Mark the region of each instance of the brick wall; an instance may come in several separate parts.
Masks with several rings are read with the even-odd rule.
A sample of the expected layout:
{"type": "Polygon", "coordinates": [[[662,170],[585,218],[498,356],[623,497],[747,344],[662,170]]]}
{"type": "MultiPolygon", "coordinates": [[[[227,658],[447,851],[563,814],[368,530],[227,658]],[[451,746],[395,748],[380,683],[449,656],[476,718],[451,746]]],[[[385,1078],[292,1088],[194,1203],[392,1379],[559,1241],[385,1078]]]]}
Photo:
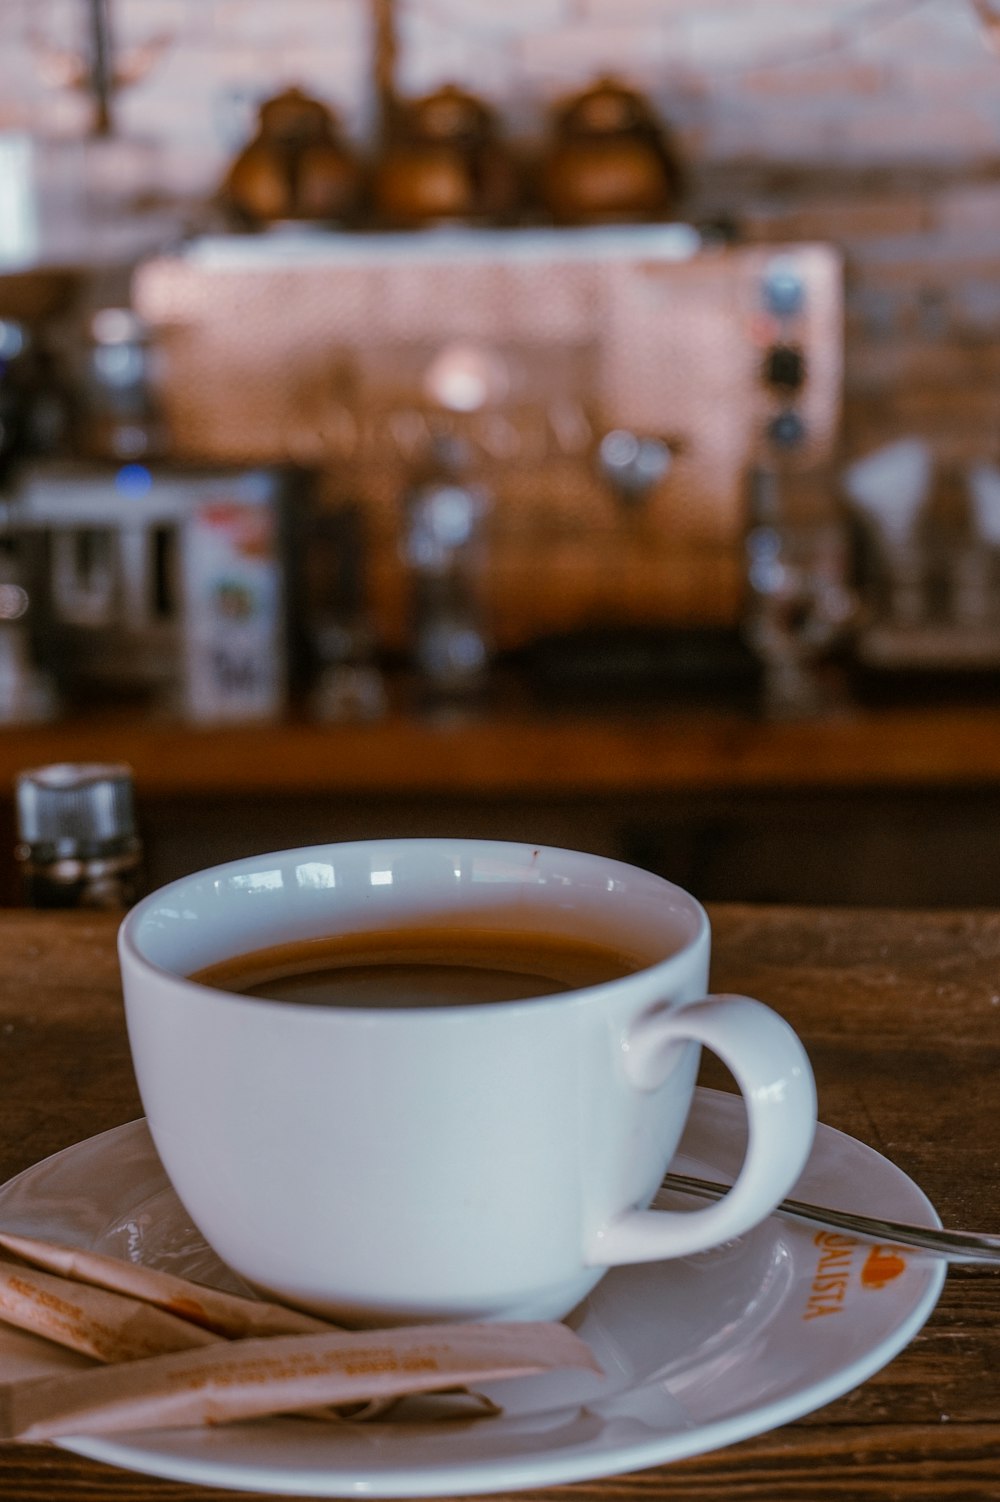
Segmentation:
{"type": "MultiPolygon", "coordinates": [[[[848,286],[847,448],[859,451],[904,432],[927,432],[945,457],[1000,452],[1000,54],[992,51],[972,0],[505,0],[398,0],[399,88],[412,95],[451,79],[480,91],[499,108],[512,135],[531,141],[543,135],[550,102],[610,69],[645,89],[674,132],[691,174],[690,216],[727,215],[754,239],[829,238],[845,250],[848,286]]],[[[145,74],[118,97],[119,129],[154,141],[157,149],[156,186],[169,194],[204,198],[251,127],[257,100],[294,82],[330,102],[353,137],[364,143],[372,118],[370,11],[364,0],[111,0],[118,53],[125,70],[145,74]]],[[[0,4],[0,126],[67,133],[86,121],[86,99],[65,84],[84,33],[86,0],[3,0],[0,4]]]]}

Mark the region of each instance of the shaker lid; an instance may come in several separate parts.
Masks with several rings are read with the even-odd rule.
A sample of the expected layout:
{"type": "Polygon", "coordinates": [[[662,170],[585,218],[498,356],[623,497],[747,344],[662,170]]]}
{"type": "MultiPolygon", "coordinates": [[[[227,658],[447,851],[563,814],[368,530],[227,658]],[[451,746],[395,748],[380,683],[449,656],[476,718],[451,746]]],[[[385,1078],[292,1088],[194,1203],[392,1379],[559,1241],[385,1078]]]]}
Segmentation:
{"type": "Polygon", "coordinates": [[[58,763],[20,772],[16,779],[16,801],[19,839],[29,844],[52,844],[68,855],[73,848],[132,838],[135,833],[132,775],[130,767],[121,763],[58,763]]]}

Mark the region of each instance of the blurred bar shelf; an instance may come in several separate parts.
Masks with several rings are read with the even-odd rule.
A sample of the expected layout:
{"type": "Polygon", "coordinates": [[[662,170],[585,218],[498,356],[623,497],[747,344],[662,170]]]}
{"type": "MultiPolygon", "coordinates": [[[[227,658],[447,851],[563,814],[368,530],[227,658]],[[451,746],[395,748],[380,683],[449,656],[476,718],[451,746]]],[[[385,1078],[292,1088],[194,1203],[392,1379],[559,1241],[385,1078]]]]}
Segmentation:
{"type": "Polygon", "coordinates": [[[1000,705],[993,707],[855,709],[823,718],[770,723],[719,710],[560,714],[497,711],[447,724],[397,712],[373,724],[320,724],[290,721],[272,724],[201,727],[121,713],[84,716],[48,725],[0,729],[0,779],[9,786],[17,770],[54,761],[122,759],[133,767],[138,787],[149,796],[372,794],[383,792],[401,796],[587,796],[604,799],[618,795],[755,789],[836,790],[1000,787],[1000,705]]]}

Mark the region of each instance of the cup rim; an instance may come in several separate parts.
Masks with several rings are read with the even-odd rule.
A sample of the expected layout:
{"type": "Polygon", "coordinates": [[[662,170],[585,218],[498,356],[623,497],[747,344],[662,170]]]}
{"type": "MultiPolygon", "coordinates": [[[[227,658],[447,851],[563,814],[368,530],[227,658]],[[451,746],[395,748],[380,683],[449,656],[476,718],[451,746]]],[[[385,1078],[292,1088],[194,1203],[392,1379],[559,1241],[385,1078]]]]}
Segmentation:
{"type": "Polygon", "coordinates": [[[455,1019],[471,1015],[512,1016],[520,1010],[563,1007],[626,987],[631,991],[635,982],[668,984],[672,971],[686,964],[689,955],[710,941],[711,924],[703,904],[688,890],[658,874],[608,855],[533,842],[478,839],[474,837],[388,837],[346,841],[331,841],[257,853],[193,871],[150,892],[126,913],[119,926],[117,940],[120,963],[128,961],[140,970],[164,978],[184,991],[239,1007],[252,1007],[254,1014],[269,1013],[294,1014],[315,1019],[325,1016],[367,1024],[401,1017],[455,1019]],[[147,916],[166,900],[179,896],[192,883],[253,870],[263,862],[292,861],[338,850],[388,848],[400,850],[419,846],[502,852],[529,852],[539,855],[565,856],[621,870],[666,891],[688,911],[695,924],[690,935],[663,957],[641,965],[619,978],[539,996],[480,1004],[374,1009],[273,1000],[220,989],[197,981],[146,956],[140,944],[138,935],[147,916]]]}

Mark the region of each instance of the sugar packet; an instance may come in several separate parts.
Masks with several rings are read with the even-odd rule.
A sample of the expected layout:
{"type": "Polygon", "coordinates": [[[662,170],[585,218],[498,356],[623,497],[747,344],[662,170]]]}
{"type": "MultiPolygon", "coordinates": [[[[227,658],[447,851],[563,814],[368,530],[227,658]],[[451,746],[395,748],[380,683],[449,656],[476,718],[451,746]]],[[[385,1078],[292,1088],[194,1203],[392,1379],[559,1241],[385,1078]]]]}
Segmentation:
{"type": "Polygon", "coordinates": [[[128,1296],[229,1339],[260,1335],[318,1332],[337,1327],[332,1323],[284,1305],[220,1290],[150,1267],[132,1263],[91,1251],[12,1233],[0,1232],[0,1248],[35,1266],[74,1281],[128,1296]]]}
{"type": "MultiPolygon", "coordinates": [[[[601,1372],[588,1346],[565,1326],[556,1322],[474,1323],[407,1327],[375,1332],[345,1331],[311,1315],[275,1303],[237,1295],[90,1251],[0,1232],[0,1249],[19,1262],[0,1260],[0,1319],[84,1354],[105,1365],[73,1374],[29,1379],[0,1387],[0,1440],[43,1440],[70,1433],[106,1433],[129,1429],[213,1424],[280,1413],[312,1419],[379,1418],[400,1398],[467,1391],[469,1384],[569,1367],[601,1372]]],[[[479,1415],[498,1411],[485,1399],[475,1406],[479,1415]]]]}
{"type": "Polygon", "coordinates": [[[353,1332],[250,1338],[51,1377],[29,1379],[0,1389],[0,1441],[36,1442],[73,1434],[100,1434],[147,1429],[214,1425],[232,1421],[428,1393],[566,1368],[601,1371],[588,1346],[565,1325],[550,1322],[410,1326],[375,1332],[353,1332]]]}

